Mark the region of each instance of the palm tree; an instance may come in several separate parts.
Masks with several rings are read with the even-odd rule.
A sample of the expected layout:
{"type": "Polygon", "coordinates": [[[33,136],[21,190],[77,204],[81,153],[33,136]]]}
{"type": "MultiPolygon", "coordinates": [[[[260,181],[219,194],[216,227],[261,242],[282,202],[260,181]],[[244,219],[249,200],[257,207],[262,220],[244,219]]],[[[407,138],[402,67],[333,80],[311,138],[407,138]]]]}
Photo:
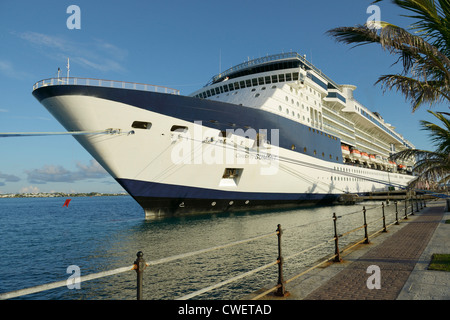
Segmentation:
{"type": "MultiPolygon", "coordinates": [[[[450,101],[450,0],[390,0],[396,5],[412,13],[406,16],[417,20],[410,27],[412,33],[403,28],[387,22],[380,22],[381,29],[377,29],[372,25],[358,25],[354,27],[341,27],[329,30],[328,34],[333,36],[340,42],[357,46],[372,43],[380,44],[383,49],[398,57],[396,63],[402,62],[403,68],[402,73],[382,75],[376,83],[380,83],[386,89],[395,89],[403,94],[407,100],[411,102],[413,112],[425,103],[434,104],[450,101]]],[[[377,3],[384,0],[377,0],[372,3],[377,3]]]]}
{"type": "MultiPolygon", "coordinates": [[[[372,25],[358,25],[354,27],[340,27],[328,31],[337,41],[348,44],[361,45],[374,43],[378,44],[389,53],[397,57],[396,63],[402,62],[403,70],[400,74],[389,74],[380,76],[376,83],[380,83],[385,91],[394,89],[402,93],[411,104],[413,112],[424,104],[450,103],[450,0],[390,0],[398,6],[410,12],[406,17],[414,18],[416,22],[409,26],[410,31],[387,22],[379,22],[380,28],[376,28],[372,25]]],[[[428,121],[421,121],[422,128],[429,131],[432,141],[437,145],[435,152],[415,149],[408,149],[391,156],[392,159],[397,160],[416,158],[414,170],[419,177],[411,182],[410,187],[420,187],[423,182],[435,181],[439,183],[446,183],[450,181],[450,121],[444,115],[449,113],[436,113],[429,111],[445,125],[441,127],[428,121]]],[[[372,3],[377,3],[384,0],[377,0],[372,3]]]]}
{"type": "Polygon", "coordinates": [[[437,185],[442,184],[447,184],[450,180],[450,119],[445,117],[443,113],[438,113],[428,110],[435,117],[442,122],[443,126],[440,126],[431,122],[422,120],[421,123],[422,129],[429,131],[429,134],[436,147],[435,152],[415,149],[407,149],[391,156],[391,159],[396,161],[407,160],[414,156],[416,160],[414,168],[417,178],[411,182],[410,187],[419,188],[424,188],[425,185],[430,185],[434,181],[437,185]]]}

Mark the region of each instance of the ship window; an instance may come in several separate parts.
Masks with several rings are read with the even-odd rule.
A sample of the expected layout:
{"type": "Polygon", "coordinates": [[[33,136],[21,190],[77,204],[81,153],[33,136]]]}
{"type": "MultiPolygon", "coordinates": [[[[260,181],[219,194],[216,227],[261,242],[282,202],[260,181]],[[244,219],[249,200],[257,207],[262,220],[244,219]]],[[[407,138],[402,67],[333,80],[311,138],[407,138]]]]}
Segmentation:
{"type": "Polygon", "coordinates": [[[292,77],[293,76],[289,73],[287,74],[286,75],[286,81],[291,81],[292,77]]]}
{"type": "Polygon", "coordinates": [[[237,83],[236,81],[234,84],[234,87],[236,90],[240,88],[239,85],[238,81],[237,83]]]}
{"type": "Polygon", "coordinates": [[[135,121],[131,124],[132,128],[142,129],[146,129],[149,130],[151,128],[152,124],[151,122],[135,121]]]}
{"type": "Polygon", "coordinates": [[[293,80],[296,81],[299,79],[299,73],[297,72],[295,73],[293,73],[293,80]]]}
{"type": "Polygon", "coordinates": [[[218,94],[220,94],[220,91],[218,87],[215,88],[215,93],[218,94]]]}
{"type": "Polygon", "coordinates": [[[259,85],[263,85],[264,83],[264,78],[263,77],[259,77],[258,79],[258,83],[259,85]]]}
{"type": "Polygon", "coordinates": [[[228,86],[230,91],[233,91],[234,89],[233,85],[231,82],[228,86]]]}
{"type": "Polygon", "coordinates": [[[258,84],[257,79],[255,78],[252,79],[252,84],[253,86],[257,86],[258,84]]]}
{"type": "Polygon", "coordinates": [[[245,88],[245,82],[244,81],[240,81],[240,88],[245,88]]]}
{"type": "Polygon", "coordinates": [[[266,76],[265,78],[265,82],[266,84],[270,84],[271,83],[271,79],[270,76],[266,76]]]}
{"type": "Polygon", "coordinates": [[[251,87],[252,85],[251,86],[251,81],[252,80],[248,79],[244,82],[246,82],[246,87],[251,87]]]}
{"type": "Polygon", "coordinates": [[[224,92],[228,92],[229,90],[228,91],[228,86],[226,85],[224,86],[223,87],[224,92]]]}
{"type": "Polygon", "coordinates": [[[182,132],[184,133],[188,131],[188,128],[185,126],[173,125],[171,128],[171,132],[182,132]]]}
{"type": "Polygon", "coordinates": [[[278,82],[277,75],[272,75],[272,83],[277,83],[278,82]]]}
{"type": "Polygon", "coordinates": [[[279,74],[279,82],[284,82],[285,81],[284,78],[284,74],[279,74]]]}

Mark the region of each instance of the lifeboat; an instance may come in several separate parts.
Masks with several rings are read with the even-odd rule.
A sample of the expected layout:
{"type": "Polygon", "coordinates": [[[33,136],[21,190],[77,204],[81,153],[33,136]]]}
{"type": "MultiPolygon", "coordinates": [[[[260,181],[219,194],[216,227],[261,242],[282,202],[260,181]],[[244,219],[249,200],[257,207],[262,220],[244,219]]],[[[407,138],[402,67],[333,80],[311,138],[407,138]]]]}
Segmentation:
{"type": "Polygon", "coordinates": [[[361,153],[360,151],[356,149],[352,149],[350,152],[351,156],[357,158],[361,158],[361,153]]]}
{"type": "Polygon", "coordinates": [[[361,158],[365,160],[368,160],[369,158],[368,154],[365,152],[361,152],[361,158]]]}
{"type": "Polygon", "coordinates": [[[349,147],[344,145],[341,146],[341,147],[343,155],[349,155],[350,153],[349,147]]]}
{"type": "Polygon", "coordinates": [[[399,164],[398,167],[399,170],[405,170],[406,168],[406,166],[402,164],[399,164]]]}
{"type": "Polygon", "coordinates": [[[369,154],[369,158],[372,162],[376,162],[376,156],[373,154],[369,154]]]}
{"type": "Polygon", "coordinates": [[[377,163],[384,164],[386,163],[382,157],[383,156],[377,155],[375,155],[375,160],[377,163]]]}

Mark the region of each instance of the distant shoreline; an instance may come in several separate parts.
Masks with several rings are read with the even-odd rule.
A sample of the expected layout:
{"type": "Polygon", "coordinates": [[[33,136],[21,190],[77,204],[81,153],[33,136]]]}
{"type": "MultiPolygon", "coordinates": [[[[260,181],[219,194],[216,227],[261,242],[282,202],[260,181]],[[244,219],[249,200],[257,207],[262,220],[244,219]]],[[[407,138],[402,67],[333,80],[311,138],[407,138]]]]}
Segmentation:
{"type": "Polygon", "coordinates": [[[129,194],[125,193],[100,193],[96,192],[84,193],[65,193],[61,192],[51,193],[46,193],[40,192],[38,193],[28,193],[6,194],[0,194],[0,198],[40,198],[63,197],[85,197],[112,196],[125,196],[129,194]]]}

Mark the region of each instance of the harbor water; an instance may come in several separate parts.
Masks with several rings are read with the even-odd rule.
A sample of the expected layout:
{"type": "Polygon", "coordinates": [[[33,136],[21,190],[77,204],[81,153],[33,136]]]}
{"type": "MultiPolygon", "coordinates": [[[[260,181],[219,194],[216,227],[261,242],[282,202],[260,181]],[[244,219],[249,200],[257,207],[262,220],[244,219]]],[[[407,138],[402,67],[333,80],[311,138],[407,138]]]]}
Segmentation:
{"type": "MultiPolygon", "coordinates": [[[[132,265],[138,251],[142,251],[147,262],[208,248],[275,232],[279,223],[283,229],[282,244],[283,256],[287,257],[334,237],[333,212],[340,216],[337,222],[338,233],[343,233],[363,224],[362,206],[366,206],[368,223],[381,217],[381,202],[350,205],[304,207],[293,210],[275,210],[168,218],[157,220],[147,220],[140,206],[130,196],[74,197],[68,206],[63,206],[65,198],[0,198],[0,293],[3,293],[57,281],[67,280],[72,274],[67,268],[74,265],[80,268],[81,276],[132,265]]],[[[278,255],[277,236],[273,235],[239,245],[149,267],[144,271],[143,294],[145,299],[172,300],[275,261],[278,255]]],[[[58,288],[20,297],[15,299],[64,300],[131,300],[136,298],[136,272],[129,272],[81,283],[81,289],[58,288]]],[[[269,289],[278,283],[277,267],[273,266],[250,276],[198,296],[193,299],[239,299],[264,287],[269,289]]],[[[287,280],[322,258],[334,255],[334,242],[331,242],[286,261],[284,275],[287,280]]],[[[346,244],[363,239],[365,230],[361,229],[339,240],[342,249],[346,244]]],[[[395,208],[392,204],[385,209],[386,221],[390,223],[395,219],[395,208]]],[[[383,225],[379,220],[368,231],[379,230],[383,225]]]]}

